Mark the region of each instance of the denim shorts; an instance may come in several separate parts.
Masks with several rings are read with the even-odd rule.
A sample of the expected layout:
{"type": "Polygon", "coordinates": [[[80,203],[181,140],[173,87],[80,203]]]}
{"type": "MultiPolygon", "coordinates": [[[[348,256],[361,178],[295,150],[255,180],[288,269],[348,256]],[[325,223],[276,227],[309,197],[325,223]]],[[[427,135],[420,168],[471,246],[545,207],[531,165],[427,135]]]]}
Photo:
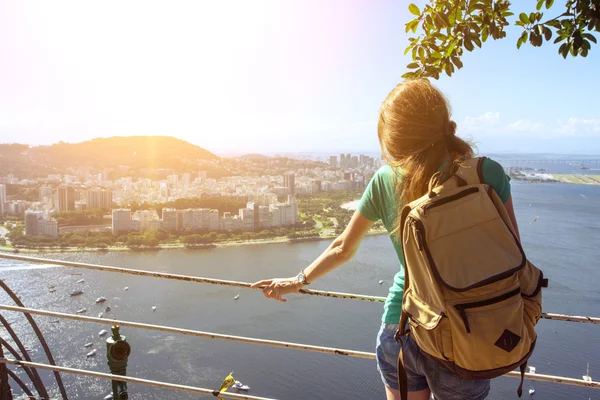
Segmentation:
{"type": "MultiPolygon", "coordinates": [[[[435,399],[444,400],[481,400],[486,398],[490,390],[490,380],[466,380],[460,378],[423,353],[410,335],[402,339],[404,343],[403,351],[404,361],[408,379],[408,391],[412,392],[430,389],[435,399]]],[[[394,336],[399,324],[389,324],[383,323],[378,335],[376,349],[377,365],[384,384],[391,389],[398,390],[398,373],[397,364],[401,343],[395,341],[394,336]]]]}

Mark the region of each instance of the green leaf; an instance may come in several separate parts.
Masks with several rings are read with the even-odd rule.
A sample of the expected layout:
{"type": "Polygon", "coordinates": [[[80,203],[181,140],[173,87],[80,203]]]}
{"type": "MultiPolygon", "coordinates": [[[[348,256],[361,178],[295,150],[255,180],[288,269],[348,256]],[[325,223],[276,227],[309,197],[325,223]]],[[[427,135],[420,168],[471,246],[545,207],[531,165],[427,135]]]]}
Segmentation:
{"type": "Polygon", "coordinates": [[[565,60],[567,56],[569,51],[569,47],[567,43],[563,43],[560,47],[558,51],[560,55],[562,55],[565,60]]]}
{"type": "Polygon", "coordinates": [[[504,12],[503,11],[502,16],[505,18],[509,17],[514,15],[514,13],[510,12],[504,12]]]}
{"type": "Polygon", "coordinates": [[[477,45],[480,49],[482,44],[480,39],[478,38],[480,37],[474,37],[474,41],[476,45],[477,45]]]}
{"type": "Polygon", "coordinates": [[[405,55],[411,50],[412,46],[409,46],[405,49],[404,54],[405,55]]]}
{"type": "Polygon", "coordinates": [[[551,8],[554,2],[554,0],[546,0],[546,7],[547,9],[551,8]]]}
{"type": "Polygon", "coordinates": [[[410,62],[407,66],[408,69],[412,69],[419,68],[419,64],[415,62],[411,63],[410,62]]]}
{"type": "Polygon", "coordinates": [[[563,37],[558,36],[553,43],[555,44],[565,39],[561,38],[563,37]]]}
{"type": "Polygon", "coordinates": [[[542,7],[545,2],[545,0],[538,0],[536,7],[536,11],[537,10],[539,11],[542,7]]]}
{"type": "Polygon", "coordinates": [[[524,13],[520,13],[519,17],[520,21],[524,24],[529,24],[529,17],[524,13]]]}
{"type": "Polygon", "coordinates": [[[552,20],[548,22],[547,21],[546,25],[553,27],[557,29],[559,29],[561,28],[561,24],[560,21],[556,20],[552,20]]]}
{"type": "Polygon", "coordinates": [[[483,28],[485,29],[482,32],[482,36],[481,40],[485,43],[488,38],[489,34],[489,30],[487,28],[483,28]]]}
{"type": "Polygon", "coordinates": [[[401,77],[401,78],[406,79],[414,78],[417,75],[413,72],[408,72],[404,74],[401,77]]]}
{"type": "Polygon", "coordinates": [[[591,41],[596,44],[597,42],[596,37],[589,33],[585,33],[584,32],[583,37],[591,41]]]}
{"type": "Polygon", "coordinates": [[[416,5],[411,3],[408,8],[409,10],[413,15],[420,16],[420,14],[421,14],[419,9],[416,5]]]}
{"type": "Polygon", "coordinates": [[[520,48],[527,40],[528,36],[528,32],[526,31],[524,31],[519,39],[517,43],[517,49],[521,49],[520,48]]]}

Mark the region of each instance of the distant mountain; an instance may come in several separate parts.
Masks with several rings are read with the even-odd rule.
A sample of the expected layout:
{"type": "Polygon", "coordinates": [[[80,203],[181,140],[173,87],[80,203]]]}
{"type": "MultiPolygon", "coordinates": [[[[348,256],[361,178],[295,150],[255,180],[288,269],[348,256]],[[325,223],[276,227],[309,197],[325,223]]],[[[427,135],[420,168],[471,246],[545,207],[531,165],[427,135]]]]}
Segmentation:
{"type": "Polygon", "coordinates": [[[211,176],[221,176],[227,172],[219,168],[220,158],[205,149],[176,138],[164,136],[133,136],[129,137],[120,137],[100,138],[78,143],[67,143],[61,142],[48,146],[29,147],[25,145],[0,145],[0,171],[4,174],[13,173],[20,178],[42,176],[49,173],[60,173],[70,167],[90,166],[96,169],[109,168],[120,166],[128,166],[131,170],[138,171],[144,169],[170,169],[179,173],[201,170],[207,170],[211,176]]]}
{"type": "Polygon", "coordinates": [[[256,153],[249,153],[251,154],[246,154],[239,156],[235,157],[231,157],[234,158],[250,160],[265,159],[271,158],[271,157],[256,153]]]}

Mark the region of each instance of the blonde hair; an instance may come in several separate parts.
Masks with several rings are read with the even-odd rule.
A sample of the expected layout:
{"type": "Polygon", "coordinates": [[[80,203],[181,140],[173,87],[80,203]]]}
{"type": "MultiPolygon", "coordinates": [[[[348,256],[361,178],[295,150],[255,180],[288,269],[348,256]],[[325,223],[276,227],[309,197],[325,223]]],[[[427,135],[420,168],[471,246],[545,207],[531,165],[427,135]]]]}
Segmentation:
{"type": "MultiPolygon", "coordinates": [[[[427,193],[429,182],[433,175],[445,164],[441,174],[449,177],[454,168],[465,160],[472,158],[475,153],[469,143],[455,135],[456,123],[450,119],[451,115],[450,104],[443,94],[426,79],[412,79],[398,84],[387,97],[381,106],[378,124],[378,136],[384,159],[396,171],[401,170],[401,179],[397,179],[396,189],[398,197],[402,200],[398,202],[398,215],[399,217],[403,206],[427,193]]],[[[399,236],[399,220],[395,232],[399,236]]]]}

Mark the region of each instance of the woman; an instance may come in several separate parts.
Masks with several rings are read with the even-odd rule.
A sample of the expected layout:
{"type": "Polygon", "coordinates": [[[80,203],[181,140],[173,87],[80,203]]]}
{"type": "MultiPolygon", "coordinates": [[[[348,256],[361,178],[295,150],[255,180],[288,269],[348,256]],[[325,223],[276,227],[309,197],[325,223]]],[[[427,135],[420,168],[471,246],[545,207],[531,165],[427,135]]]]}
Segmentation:
{"type": "MultiPolygon", "coordinates": [[[[362,239],[376,221],[381,220],[389,233],[400,263],[400,271],[396,274],[385,303],[381,329],[378,334],[376,351],[378,369],[384,382],[387,400],[400,399],[398,388],[397,361],[401,344],[394,340],[400,316],[404,283],[402,247],[400,242],[397,216],[404,205],[426,194],[430,178],[439,170],[446,177],[456,164],[473,157],[473,150],[469,144],[455,135],[456,125],[450,118],[450,106],[441,92],[424,79],[403,81],[391,92],[381,106],[378,125],[378,135],[383,155],[388,164],[377,171],[365,191],[357,209],[345,230],[314,262],[294,277],[282,279],[270,279],[257,282],[252,287],[262,287],[265,297],[285,302],[284,295],[297,292],[305,285],[316,280],[351,259],[356,252],[362,239]]],[[[434,361],[424,356],[410,335],[405,340],[404,357],[408,378],[409,400],[428,400],[432,393],[437,400],[476,400],[483,399],[489,394],[490,380],[462,380],[434,361]]],[[[499,163],[485,158],[482,169],[484,182],[491,186],[501,198],[515,227],[517,227],[511,196],[509,179],[499,163]]]]}

